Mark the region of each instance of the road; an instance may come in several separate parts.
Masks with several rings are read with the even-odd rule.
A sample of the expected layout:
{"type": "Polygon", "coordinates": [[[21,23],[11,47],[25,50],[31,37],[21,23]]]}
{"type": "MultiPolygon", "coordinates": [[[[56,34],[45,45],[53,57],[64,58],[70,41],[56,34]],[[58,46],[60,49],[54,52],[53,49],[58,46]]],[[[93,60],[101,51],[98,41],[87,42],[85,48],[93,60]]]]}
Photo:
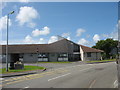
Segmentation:
{"type": "Polygon", "coordinates": [[[2,84],[1,87],[6,88],[115,88],[117,79],[117,71],[116,64],[115,62],[111,62],[109,63],[91,64],[79,64],[68,65],[67,67],[67,63],[65,67],[61,67],[47,70],[47,71],[40,73],[29,75],[16,77],[0,79],[2,80],[2,84]]]}

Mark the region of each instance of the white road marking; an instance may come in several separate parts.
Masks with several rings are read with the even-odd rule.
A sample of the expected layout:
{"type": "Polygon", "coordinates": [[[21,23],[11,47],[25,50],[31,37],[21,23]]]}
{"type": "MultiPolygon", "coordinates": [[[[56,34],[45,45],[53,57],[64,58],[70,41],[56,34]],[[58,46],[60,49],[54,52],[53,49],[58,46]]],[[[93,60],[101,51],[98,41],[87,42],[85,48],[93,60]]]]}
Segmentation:
{"type": "Polygon", "coordinates": [[[96,81],[97,80],[93,80],[90,85],[89,88],[92,88],[96,81]]]}
{"type": "Polygon", "coordinates": [[[19,89],[22,90],[29,88],[29,86],[26,86],[26,87],[19,89]]]}
{"type": "Polygon", "coordinates": [[[0,81],[4,80],[4,78],[0,78],[0,81]]]}
{"type": "Polygon", "coordinates": [[[72,73],[68,73],[63,75],[50,79],[47,80],[49,81],[62,77],[66,76],[72,73]]]}
{"type": "Polygon", "coordinates": [[[25,87],[23,88],[29,88],[29,86],[25,87]]]}
{"type": "Polygon", "coordinates": [[[118,87],[118,81],[116,79],[113,85],[115,89],[116,88],[118,87]]]}

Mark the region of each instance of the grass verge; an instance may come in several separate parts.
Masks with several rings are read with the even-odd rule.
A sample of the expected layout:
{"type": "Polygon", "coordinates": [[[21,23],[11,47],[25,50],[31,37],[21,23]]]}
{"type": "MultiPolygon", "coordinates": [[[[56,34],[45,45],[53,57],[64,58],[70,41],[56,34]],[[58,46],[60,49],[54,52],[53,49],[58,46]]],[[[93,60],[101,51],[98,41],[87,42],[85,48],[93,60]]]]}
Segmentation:
{"type": "Polygon", "coordinates": [[[97,61],[99,60],[93,61],[85,61],[88,63],[95,63],[99,62],[97,63],[102,62],[109,62],[116,61],[116,59],[111,59],[107,60],[101,60],[97,61]]]}
{"type": "Polygon", "coordinates": [[[35,70],[39,70],[46,69],[44,67],[34,66],[24,66],[24,69],[16,70],[10,70],[10,68],[8,72],[6,72],[6,68],[4,68],[0,69],[0,74],[2,74],[13,73],[20,72],[31,71],[35,70]]]}

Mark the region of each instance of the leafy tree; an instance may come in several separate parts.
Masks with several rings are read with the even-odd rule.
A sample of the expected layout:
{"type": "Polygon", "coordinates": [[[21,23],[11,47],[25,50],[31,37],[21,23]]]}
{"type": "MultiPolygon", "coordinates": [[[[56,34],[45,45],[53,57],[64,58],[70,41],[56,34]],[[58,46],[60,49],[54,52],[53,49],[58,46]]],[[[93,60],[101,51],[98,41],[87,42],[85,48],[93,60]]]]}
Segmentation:
{"type": "Polygon", "coordinates": [[[110,38],[109,38],[105,40],[101,40],[97,42],[95,46],[91,47],[94,48],[99,49],[104,51],[106,53],[103,54],[104,58],[110,58],[111,56],[115,56],[116,52],[117,52],[117,48],[118,42],[117,40],[114,40],[110,38]],[[113,51],[114,51],[114,52],[113,53],[113,51]]]}

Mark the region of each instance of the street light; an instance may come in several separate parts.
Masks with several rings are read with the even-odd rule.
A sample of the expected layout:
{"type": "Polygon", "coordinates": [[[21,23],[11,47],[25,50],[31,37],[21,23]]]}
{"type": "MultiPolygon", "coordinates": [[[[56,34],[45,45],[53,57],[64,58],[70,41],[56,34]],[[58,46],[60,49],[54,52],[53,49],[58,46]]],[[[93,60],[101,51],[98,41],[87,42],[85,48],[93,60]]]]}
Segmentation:
{"type": "Polygon", "coordinates": [[[6,52],[6,70],[8,73],[8,33],[9,21],[9,15],[14,13],[14,11],[11,11],[11,12],[7,14],[7,39],[6,52]]]}

